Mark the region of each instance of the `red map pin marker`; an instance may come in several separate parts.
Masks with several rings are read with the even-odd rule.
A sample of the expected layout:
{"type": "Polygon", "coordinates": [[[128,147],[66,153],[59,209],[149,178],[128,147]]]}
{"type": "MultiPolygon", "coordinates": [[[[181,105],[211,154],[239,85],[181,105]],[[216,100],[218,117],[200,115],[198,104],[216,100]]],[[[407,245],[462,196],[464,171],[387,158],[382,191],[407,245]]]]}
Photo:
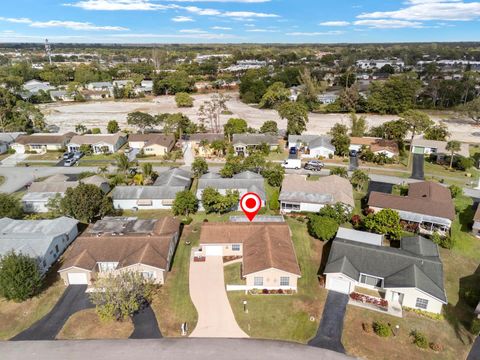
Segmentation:
{"type": "Polygon", "coordinates": [[[256,193],[250,192],[243,195],[240,201],[240,206],[242,210],[246,216],[249,220],[249,221],[253,221],[253,220],[259,211],[261,207],[262,202],[260,198],[256,193]]]}

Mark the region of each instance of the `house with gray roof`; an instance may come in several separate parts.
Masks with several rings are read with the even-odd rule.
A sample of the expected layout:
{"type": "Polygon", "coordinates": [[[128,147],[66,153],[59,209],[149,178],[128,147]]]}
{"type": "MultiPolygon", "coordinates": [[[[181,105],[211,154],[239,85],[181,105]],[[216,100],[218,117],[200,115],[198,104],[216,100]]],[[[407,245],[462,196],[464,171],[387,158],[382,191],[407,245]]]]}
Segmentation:
{"type": "Polygon", "coordinates": [[[44,274],[66,249],[76,238],[78,234],[77,220],[66,217],[61,217],[56,219],[42,220],[16,220],[8,218],[0,218],[0,256],[4,255],[11,251],[29,256],[35,258],[38,262],[41,273],[44,274]]]}
{"type": "Polygon", "coordinates": [[[334,155],[335,151],[335,146],[331,144],[332,137],[325,135],[289,135],[288,140],[288,148],[296,148],[299,152],[302,158],[321,158],[319,157],[327,158],[334,155]]]}
{"type": "Polygon", "coordinates": [[[114,208],[124,210],[139,209],[143,210],[150,209],[171,209],[172,205],[177,193],[189,189],[192,181],[192,176],[190,172],[177,168],[173,168],[160,174],[153,185],[147,186],[117,186],[112,192],[112,196],[114,208]]]}
{"type": "Polygon", "coordinates": [[[274,150],[278,149],[279,143],[277,135],[263,134],[233,134],[232,140],[232,144],[236,155],[244,156],[248,156],[250,151],[260,148],[261,146],[265,144],[269,146],[270,150],[274,150]]]}
{"type": "MultiPolygon", "coordinates": [[[[246,171],[235,175],[231,178],[222,178],[220,174],[215,172],[211,172],[203,175],[199,180],[196,196],[199,201],[199,210],[204,210],[201,201],[203,191],[207,188],[213,188],[223,195],[225,195],[228,190],[234,191],[238,191],[241,198],[245,193],[252,192],[256,193],[260,198],[262,202],[262,207],[264,207],[266,203],[266,194],[264,184],[264,178],[260,175],[250,171],[246,171]]],[[[237,210],[241,208],[238,206],[237,210]]]]}
{"type": "Polygon", "coordinates": [[[387,302],[388,308],[392,307],[401,311],[402,306],[438,314],[442,311],[442,305],[447,304],[447,300],[444,286],[443,265],[441,261],[437,245],[430,240],[419,236],[402,238],[400,248],[374,245],[359,241],[342,239],[337,237],[333,242],[324,272],[326,276],[326,288],[330,290],[348,294],[356,293],[370,295],[374,292],[378,292],[378,298],[387,302]]]}

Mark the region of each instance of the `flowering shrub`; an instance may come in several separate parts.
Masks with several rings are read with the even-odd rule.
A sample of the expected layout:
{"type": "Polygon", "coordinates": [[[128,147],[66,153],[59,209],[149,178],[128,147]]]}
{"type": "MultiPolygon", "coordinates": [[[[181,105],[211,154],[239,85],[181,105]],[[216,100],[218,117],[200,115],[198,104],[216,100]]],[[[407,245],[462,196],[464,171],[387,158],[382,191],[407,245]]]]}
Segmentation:
{"type": "Polygon", "coordinates": [[[381,308],[386,309],[388,308],[388,301],[384,299],[373,297],[358,293],[354,292],[350,293],[350,297],[352,300],[364,303],[375,305],[381,308]]]}

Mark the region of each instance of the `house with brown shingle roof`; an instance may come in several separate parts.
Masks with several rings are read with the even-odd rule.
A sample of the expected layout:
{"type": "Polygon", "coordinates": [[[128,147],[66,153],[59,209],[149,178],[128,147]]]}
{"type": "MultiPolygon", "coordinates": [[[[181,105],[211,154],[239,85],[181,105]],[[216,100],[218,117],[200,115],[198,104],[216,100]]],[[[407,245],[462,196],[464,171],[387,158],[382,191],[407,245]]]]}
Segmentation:
{"type": "Polygon", "coordinates": [[[399,155],[399,151],[398,144],[393,140],[387,140],[379,138],[367,137],[350,137],[350,143],[349,150],[354,150],[358,152],[364,147],[370,149],[375,155],[382,154],[386,155],[389,159],[399,155]]]}
{"type": "Polygon", "coordinates": [[[71,140],[75,133],[71,132],[62,134],[52,133],[37,133],[29,135],[22,135],[18,136],[13,144],[11,144],[11,148],[15,150],[17,154],[18,153],[23,154],[29,152],[43,153],[47,151],[61,151],[71,140]]]}
{"type": "Polygon", "coordinates": [[[158,219],[144,220],[128,217],[107,217],[90,226],[82,236],[78,238],[75,243],[65,255],[64,263],[58,272],[66,285],[81,284],[94,285],[95,280],[109,274],[117,274],[122,271],[129,271],[138,272],[158,284],[163,284],[167,273],[170,269],[173,256],[179,238],[180,228],[180,222],[174,218],[169,216],[158,219]]]}
{"type": "Polygon", "coordinates": [[[437,183],[425,181],[409,184],[408,196],[400,196],[372,191],[369,197],[368,206],[375,211],[388,208],[398,212],[402,220],[408,223],[413,223],[418,224],[420,233],[429,235],[436,231],[442,235],[446,235],[450,228],[453,220],[455,219],[455,208],[449,188],[437,183]]]}
{"type": "Polygon", "coordinates": [[[68,152],[74,152],[79,151],[82,145],[89,145],[91,148],[93,153],[96,154],[114,153],[118,151],[126,142],[126,135],[123,133],[117,133],[113,134],[91,134],[77,135],[72,138],[68,146],[68,152]]]}
{"type": "Polygon", "coordinates": [[[297,281],[301,274],[291,236],[290,230],[287,223],[262,223],[204,223],[201,230],[200,241],[201,249],[200,253],[204,256],[237,256],[242,258],[242,276],[246,281],[246,289],[272,289],[297,290],[297,281]]]}
{"type": "Polygon", "coordinates": [[[175,144],[175,138],[173,134],[168,134],[151,133],[147,134],[133,134],[129,135],[128,142],[130,148],[139,150],[143,149],[145,155],[150,156],[161,156],[166,154],[171,151],[175,144]]]}

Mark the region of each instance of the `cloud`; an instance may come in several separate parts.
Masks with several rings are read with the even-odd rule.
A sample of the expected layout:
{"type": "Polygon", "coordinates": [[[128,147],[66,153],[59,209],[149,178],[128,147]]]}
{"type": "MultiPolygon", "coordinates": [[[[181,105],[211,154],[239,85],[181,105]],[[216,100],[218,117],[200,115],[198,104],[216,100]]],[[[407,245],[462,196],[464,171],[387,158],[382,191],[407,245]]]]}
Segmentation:
{"type": "Polygon", "coordinates": [[[278,15],[269,13],[262,13],[246,11],[230,11],[222,13],[222,16],[225,16],[237,18],[274,18],[279,17],[278,15]]]}
{"type": "Polygon", "coordinates": [[[384,19],[368,19],[366,20],[359,20],[354,22],[353,24],[359,26],[367,26],[371,28],[389,29],[408,28],[422,28],[423,26],[421,22],[413,21],[402,20],[384,19]]]}
{"type": "Polygon", "coordinates": [[[141,10],[145,11],[162,10],[174,8],[174,6],[161,4],[155,4],[148,0],[84,0],[80,1],[77,1],[73,3],[66,3],[62,5],[67,6],[71,6],[81,8],[85,10],[91,10],[114,11],[124,11],[141,10]]]}
{"type": "Polygon", "coordinates": [[[364,19],[395,19],[404,20],[427,21],[431,20],[454,21],[467,21],[476,19],[480,17],[480,2],[471,2],[467,3],[462,0],[407,0],[406,3],[407,6],[395,11],[380,11],[360,14],[357,18],[364,19]]]}
{"type": "Polygon", "coordinates": [[[335,30],[336,31],[318,32],[294,32],[286,33],[286,35],[291,36],[316,36],[335,35],[340,35],[344,33],[343,31],[339,31],[335,30]]]}
{"type": "Polygon", "coordinates": [[[31,27],[38,28],[54,28],[56,27],[69,29],[74,30],[93,31],[97,31],[101,30],[106,31],[125,31],[130,30],[126,27],[114,26],[100,26],[93,24],[89,22],[65,21],[58,20],[42,21],[34,21],[28,18],[10,18],[0,17],[0,21],[4,21],[14,23],[20,23],[27,24],[31,27]]]}
{"type": "Polygon", "coordinates": [[[230,27],[214,26],[210,28],[213,30],[232,30],[232,28],[230,27]]]}
{"type": "Polygon", "coordinates": [[[196,34],[208,33],[207,32],[207,31],[200,29],[182,29],[178,31],[181,33],[196,34]]]}
{"type": "Polygon", "coordinates": [[[350,23],[347,21],[327,21],[319,24],[319,25],[324,26],[333,26],[337,27],[348,26],[350,23]]]}
{"type": "Polygon", "coordinates": [[[253,29],[247,29],[246,32],[250,32],[265,33],[274,33],[279,32],[278,30],[268,29],[255,28],[253,29]]]}
{"type": "Polygon", "coordinates": [[[173,17],[171,20],[175,22],[191,22],[195,21],[190,17],[186,16],[175,16],[177,17],[173,17]]]}

